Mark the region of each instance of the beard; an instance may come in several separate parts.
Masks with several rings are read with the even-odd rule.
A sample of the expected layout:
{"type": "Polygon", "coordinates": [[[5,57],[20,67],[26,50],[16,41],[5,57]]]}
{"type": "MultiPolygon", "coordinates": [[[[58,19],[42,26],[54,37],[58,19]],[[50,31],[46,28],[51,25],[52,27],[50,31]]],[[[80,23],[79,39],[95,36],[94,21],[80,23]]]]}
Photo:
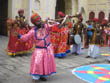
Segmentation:
{"type": "Polygon", "coordinates": [[[35,27],[36,25],[38,29],[41,28],[45,27],[44,26],[44,24],[42,23],[38,23],[40,24],[35,24],[35,27]]]}

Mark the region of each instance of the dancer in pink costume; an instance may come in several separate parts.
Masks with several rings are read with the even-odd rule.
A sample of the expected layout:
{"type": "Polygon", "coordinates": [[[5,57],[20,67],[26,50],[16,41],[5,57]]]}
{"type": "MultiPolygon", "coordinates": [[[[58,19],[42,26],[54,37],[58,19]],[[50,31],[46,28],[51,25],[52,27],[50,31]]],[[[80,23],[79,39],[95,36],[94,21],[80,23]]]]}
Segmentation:
{"type": "Polygon", "coordinates": [[[51,29],[49,24],[42,22],[41,17],[36,13],[34,13],[31,17],[31,21],[35,26],[35,27],[31,29],[28,33],[24,35],[20,35],[19,33],[18,38],[20,38],[20,42],[21,40],[22,42],[30,40],[32,38],[34,42],[36,47],[33,52],[32,57],[30,70],[30,74],[33,78],[35,80],[39,80],[39,79],[43,81],[45,81],[48,79],[44,78],[54,73],[56,73],[56,65],[55,61],[54,56],[53,48],[50,42],[50,33],[51,29]]]}

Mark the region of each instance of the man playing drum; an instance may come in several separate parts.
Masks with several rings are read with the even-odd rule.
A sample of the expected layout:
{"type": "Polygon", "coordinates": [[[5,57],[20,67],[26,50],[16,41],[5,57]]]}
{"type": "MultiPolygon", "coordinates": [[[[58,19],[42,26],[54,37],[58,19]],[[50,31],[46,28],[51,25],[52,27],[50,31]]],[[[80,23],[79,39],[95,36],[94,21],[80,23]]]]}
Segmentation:
{"type": "Polygon", "coordinates": [[[83,30],[83,27],[81,23],[82,21],[83,20],[79,18],[77,23],[74,25],[73,30],[73,37],[71,38],[72,40],[72,45],[73,45],[71,49],[73,55],[74,54],[79,55],[81,51],[81,38],[83,30]]]}

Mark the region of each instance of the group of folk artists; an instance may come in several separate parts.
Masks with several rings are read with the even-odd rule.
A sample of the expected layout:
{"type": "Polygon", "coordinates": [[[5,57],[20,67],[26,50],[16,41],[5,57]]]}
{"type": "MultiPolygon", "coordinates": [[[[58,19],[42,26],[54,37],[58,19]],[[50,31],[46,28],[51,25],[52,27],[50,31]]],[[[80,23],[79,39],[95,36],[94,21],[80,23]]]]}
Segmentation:
{"type": "MultiPolygon", "coordinates": [[[[18,15],[20,16],[16,16],[15,19],[8,18],[10,19],[7,20],[7,24],[9,32],[9,40],[7,48],[7,52],[9,56],[12,56],[25,54],[27,53],[34,48],[33,52],[32,53],[32,57],[30,66],[30,75],[32,76],[33,80],[40,80],[44,81],[48,80],[45,78],[54,73],[56,73],[56,64],[54,58],[54,57],[63,58],[68,54],[66,53],[71,53],[75,55],[80,55],[82,47],[81,49],[82,44],[83,46],[83,48],[87,48],[88,50],[88,56],[85,57],[88,58],[97,58],[99,55],[99,48],[103,46],[109,46],[110,48],[110,25],[106,19],[105,21],[105,19],[100,22],[99,23],[99,19],[95,18],[91,20],[86,21],[85,25],[83,22],[83,18],[80,12],[79,14],[73,16],[67,15],[60,11],[58,13],[58,17],[57,19],[53,19],[47,18],[47,19],[43,21],[39,14],[34,11],[32,11],[31,21],[34,26],[29,26],[29,23],[28,25],[27,20],[24,15],[24,11],[25,10],[21,9],[18,11],[18,15]],[[76,22],[73,20],[74,18],[77,20],[76,22]]],[[[110,61],[110,56],[107,56],[107,59],[109,63],[110,61]]]]}

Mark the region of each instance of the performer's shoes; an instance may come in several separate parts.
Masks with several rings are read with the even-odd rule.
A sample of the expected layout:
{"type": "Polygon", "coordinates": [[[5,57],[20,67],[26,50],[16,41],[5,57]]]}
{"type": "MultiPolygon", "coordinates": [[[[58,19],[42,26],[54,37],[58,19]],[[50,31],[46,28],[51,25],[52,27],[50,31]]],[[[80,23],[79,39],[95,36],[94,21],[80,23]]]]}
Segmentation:
{"type": "Polygon", "coordinates": [[[91,56],[87,56],[84,58],[91,58],[91,56]]]}
{"type": "Polygon", "coordinates": [[[85,47],[81,48],[81,49],[85,49],[83,48],[85,47]]]}
{"type": "Polygon", "coordinates": [[[40,77],[40,80],[42,81],[46,81],[48,80],[44,77],[40,77]]]}
{"type": "Polygon", "coordinates": [[[39,80],[32,79],[32,83],[35,83],[39,81],[39,80]]]}
{"type": "Polygon", "coordinates": [[[72,52],[74,53],[70,53],[72,54],[76,54],[76,52],[72,52]]]}
{"type": "Polygon", "coordinates": [[[75,53],[76,56],[80,54],[76,53],[75,53]]]}
{"type": "Polygon", "coordinates": [[[71,54],[79,55],[79,54],[75,52],[71,54]]]}

